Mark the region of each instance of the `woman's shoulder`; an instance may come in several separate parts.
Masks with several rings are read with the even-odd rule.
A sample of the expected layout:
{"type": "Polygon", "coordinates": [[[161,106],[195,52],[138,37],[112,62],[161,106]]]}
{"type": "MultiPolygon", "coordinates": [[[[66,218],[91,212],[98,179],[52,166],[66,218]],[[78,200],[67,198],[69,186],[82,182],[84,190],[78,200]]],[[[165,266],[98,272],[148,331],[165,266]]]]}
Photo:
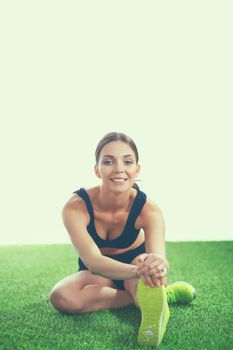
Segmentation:
{"type": "Polygon", "coordinates": [[[156,200],[153,200],[149,197],[147,195],[146,201],[144,205],[142,210],[142,214],[154,214],[152,213],[157,214],[162,214],[162,211],[160,207],[155,201],[156,200]]]}
{"type": "MultiPolygon", "coordinates": [[[[86,204],[82,197],[78,194],[79,192],[78,190],[73,192],[76,192],[70,197],[64,205],[62,211],[63,215],[66,214],[70,217],[70,214],[75,212],[76,213],[74,217],[79,218],[79,220],[83,220],[83,222],[87,225],[90,219],[86,204]]],[[[91,191],[95,188],[91,188],[87,190],[88,194],[90,189],[91,191]]],[[[79,188],[82,189],[84,188],[79,188]]]]}
{"type": "Polygon", "coordinates": [[[163,214],[161,209],[157,203],[153,200],[150,197],[146,196],[146,200],[144,205],[143,206],[139,216],[137,220],[137,228],[142,228],[144,229],[149,223],[154,222],[163,217],[163,214]]]}
{"type": "Polygon", "coordinates": [[[73,192],[76,192],[69,198],[65,204],[65,206],[66,206],[72,209],[82,209],[86,210],[86,208],[85,203],[83,199],[79,194],[79,190],[85,190],[90,197],[92,197],[92,194],[96,191],[97,187],[85,188],[81,187],[77,190],[73,192]]]}

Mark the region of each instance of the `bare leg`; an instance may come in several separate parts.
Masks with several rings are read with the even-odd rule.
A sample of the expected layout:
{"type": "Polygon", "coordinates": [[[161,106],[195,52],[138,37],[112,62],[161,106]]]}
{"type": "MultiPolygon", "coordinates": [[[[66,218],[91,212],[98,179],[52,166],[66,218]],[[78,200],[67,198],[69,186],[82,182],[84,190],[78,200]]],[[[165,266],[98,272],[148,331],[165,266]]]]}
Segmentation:
{"type": "Polygon", "coordinates": [[[78,313],[95,311],[107,308],[117,308],[126,306],[134,303],[133,299],[128,291],[119,290],[115,288],[115,284],[109,279],[100,276],[94,275],[89,271],[81,271],[79,272],[67,277],[57,283],[52,290],[50,294],[50,301],[57,310],[67,313],[78,313]]]}
{"type": "Polygon", "coordinates": [[[138,279],[132,279],[130,280],[125,280],[124,285],[125,283],[125,288],[131,296],[131,297],[133,301],[133,302],[138,309],[140,309],[140,307],[137,300],[137,291],[138,279]]]}
{"type": "MultiPolygon", "coordinates": [[[[128,280],[125,280],[124,283],[125,288],[128,293],[130,294],[133,301],[133,302],[138,309],[140,309],[140,307],[137,300],[137,291],[138,279],[132,279],[128,280]]],[[[137,266],[137,261],[140,256],[142,258],[146,256],[146,255],[147,254],[143,253],[134,258],[130,263],[137,266]]]]}
{"type": "Polygon", "coordinates": [[[128,292],[123,290],[119,290],[107,286],[87,285],[80,293],[80,297],[82,298],[83,306],[83,312],[97,311],[102,309],[109,308],[117,308],[126,306],[134,303],[131,296],[128,292]]]}

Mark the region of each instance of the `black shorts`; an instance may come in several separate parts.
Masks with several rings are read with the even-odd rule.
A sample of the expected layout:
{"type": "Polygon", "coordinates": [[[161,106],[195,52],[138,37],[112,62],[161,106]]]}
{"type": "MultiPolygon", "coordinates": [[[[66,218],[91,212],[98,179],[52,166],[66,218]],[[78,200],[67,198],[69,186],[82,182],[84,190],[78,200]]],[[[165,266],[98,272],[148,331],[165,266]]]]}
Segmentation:
{"type": "MultiPolygon", "coordinates": [[[[145,253],[145,243],[143,242],[140,246],[136,248],[121,254],[113,255],[106,255],[106,256],[118,261],[121,262],[130,264],[135,257],[141,254],[145,253]]],[[[117,289],[124,290],[125,290],[124,284],[124,280],[112,280],[115,284],[117,287],[117,289]]],[[[89,270],[88,269],[80,258],[78,258],[79,270],[77,271],[87,270],[89,270]]]]}

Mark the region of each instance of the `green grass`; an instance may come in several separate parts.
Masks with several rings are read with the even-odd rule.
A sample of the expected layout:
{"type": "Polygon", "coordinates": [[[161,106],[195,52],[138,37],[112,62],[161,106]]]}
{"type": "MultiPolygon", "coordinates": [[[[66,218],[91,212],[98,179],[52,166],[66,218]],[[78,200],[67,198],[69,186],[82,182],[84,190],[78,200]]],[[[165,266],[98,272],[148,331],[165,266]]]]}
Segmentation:
{"type": "MultiPolygon", "coordinates": [[[[60,313],[53,308],[48,299],[49,292],[57,281],[70,274],[77,271],[77,255],[72,245],[42,245],[40,246],[0,246],[0,349],[8,350],[55,349],[74,350],[84,349],[115,350],[144,349],[137,345],[137,332],[140,325],[140,311],[133,305],[118,309],[106,309],[96,312],[69,315],[60,313]]],[[[192,283],[197,291],[198,297],[190,306],[170,306],[171,315],[163,341],[159,349],[163,350],[167,349],[176,350],[187,349],[203,350],[207,349],[220,350],[233,349],[233,329],[232,325],[233,315],[233,266],[232,262],[233,252],[233,241],[223,242],[167,242],[167,257],[170,263],[168,278],[169,284],[177,280],[182,280],[192,283]]]]}

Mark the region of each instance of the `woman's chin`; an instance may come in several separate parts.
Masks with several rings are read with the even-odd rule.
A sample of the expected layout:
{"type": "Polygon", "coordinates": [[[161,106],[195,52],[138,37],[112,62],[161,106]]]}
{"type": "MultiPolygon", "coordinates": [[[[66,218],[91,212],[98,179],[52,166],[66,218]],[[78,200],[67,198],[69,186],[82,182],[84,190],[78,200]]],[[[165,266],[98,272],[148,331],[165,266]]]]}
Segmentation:
{"type": "Polygon", "coordinates": [[[123,183],[113,183],[111,180],[109,185],[109,189],[110,187],[112,191],[117,192],[124,192],[130,189],[133,185],[130,185],[132,184],[128,182],[130,181],[126,181],[123,183]]]}
{"type": "Polygon", "coordinates": [[[103,181],[102,186],[106,189],[112,192],[119,193],[127,191],[131,189],[133,185],[132,181],[127,180],[122,183],[117,183],[110,180],[106,181],[103,181]]]}

